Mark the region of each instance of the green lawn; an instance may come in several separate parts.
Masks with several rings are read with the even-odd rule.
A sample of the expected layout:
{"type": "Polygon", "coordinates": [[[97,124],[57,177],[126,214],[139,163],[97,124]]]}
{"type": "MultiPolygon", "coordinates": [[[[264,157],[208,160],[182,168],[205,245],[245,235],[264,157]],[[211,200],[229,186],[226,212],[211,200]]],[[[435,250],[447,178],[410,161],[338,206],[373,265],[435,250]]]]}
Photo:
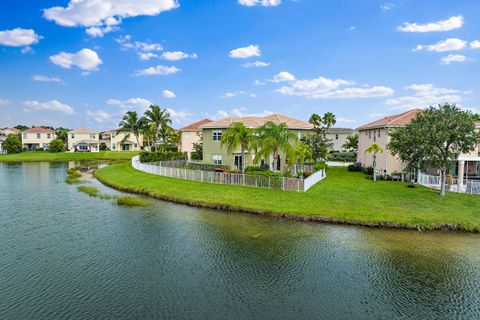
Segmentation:
{"type": "Polygon", "coordinates": [[[24,152],[16,154],[0,155],[0,162],[28,162],[51,161],[63,161],[86,160],[129,160],[134,156],[138,154],[138,152],[123,152],[119,151],[115,152],[109,151],[93,152],[79,153],[81,152],[72,153],[68,152],[56,153],[52,153],[40,151],[32,151],[30,152],[24,152]]]}
{"type": "Polygon", "coordinates": [[[156,176],[134,170],[129,163],[119,163],[96,171],[95,175],[102,182],[123,191],[146,194],[157,198],[187,204],[215,208],[293,217],[299,219],[355,223],[367,225],[379,225],[428,229],[446,228],[480,232],[480,196],[449,193],[445,198],[441,198],[436,191],[422,187],[407,188],[407,183],[379,181],[375,182],[365,179],[363,174],[348,172],[346,168],[334,167],[328,170],[326,179],[320,182],[305,193],[195,182],[156,176]]]}

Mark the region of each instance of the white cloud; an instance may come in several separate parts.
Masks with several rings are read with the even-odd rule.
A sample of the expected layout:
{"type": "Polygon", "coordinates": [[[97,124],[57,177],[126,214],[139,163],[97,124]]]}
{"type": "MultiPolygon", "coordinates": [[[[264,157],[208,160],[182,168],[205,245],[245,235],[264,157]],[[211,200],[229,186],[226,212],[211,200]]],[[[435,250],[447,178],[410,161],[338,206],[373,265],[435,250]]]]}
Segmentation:
{"type": "Polygon", "coordinates": [[[422,50],[438,52],[455,51],[461,50],[465,48],[467,44],[467,42],[463,40],[455,38],[448,38],[450,39],[443,40],[431,45],[419,45],[412,51],[420,51],[422,50]]]}
{"type": "Polygon", "coordinates": [[[243,59],[252,57],[257,56],[255,57],[261,56],[261,51],[258,45],[248,45],[250,46],[235,49],[230,51],[230,57],[233,58],[238,58],[243,59]]]}
{"type": "Polygon", "coordinates": [[[391,3],[383,3],[385,4],[381,4],[380,7],[384,12],[392,10],[395,6],[395,4],[391,3]]]}
{"type": "Polygon", "coordinates": [[[36,75],[32,77],[32,80],[42,82],[48,82],[63,83],[63,82],[60,78],[56,77],[50,77],[42,75],[36,75]]]}
{"type": "Polygon", "coordinates": [[[480,40],[475,40],[471,42],[470,43],[470,48],[473,49],[480,49],[480,40]]]}
{"type": "Polygon", "coordinates": [[[356,30],[356,26],[351,26],[347,29],[350,31],[352,31],[356,30]]]}
{"type": "Polygon", "coordinates": [[[87,109],[86,113],[88,120],[102,124],[110,123],[112,126],[117,124],[120,120],[121,116],[119,114],[111,113],[106,112],[101,110],[92,111],[87,109]]]}
{"type": "Polygon", "coordinates": [[[160,43],[156,43],[137,41],[132,41],[132,38],[130,35],[120,36],[114,40],[121,46],[122,50],[132,50],[136,52],[141,60],[145,61],[154,58],[159,58],[159,55],[155,52],[163,51],[163,47],[160,43]]]}
{"type": "Polygon", "coordinates": [[[72,114],[74,113],[74,109],[70,106],[62,103],[57,100],[52,100],[50,101],[45,102],[33,101],[26,101],[22,104],[26,107],[26,111],[37,110],[41,110],[58,112],[66,114],[72,114]]]}
{"type": "Polygon", "coordinates": [[[55,64],[63,68],[69,69],[73,66],[77,66],[79,68],[83,70],[89,71],[93,71],[98,70],[98,66],[103,63],[96,52],[90,49],[82,49],[76,53],[72,53],[62,52],[56,55],[50,56],[50,61],[55,64]]]}
{"type": "Polygon", "coordinates": [[[10,102],[9,100],[3,99],[0,98],[0,106],[5,106],[9,104],[10,102]]]}
{"type": "Polygon", "coordinates": [[[246,68],[265,67],[271,66],[269,65],[271,64],[266,62],[260,61],[256,61],[254,62],[250,62],[243,64],[243,67],[246,68]]]}
{"type": "Polygon", "coordinates": [[[262,86],[266,84],[265,82],[258,79],[256,79],[253,84],[256,86],[262,86]]]}
{"type": "Polygon", "coordinates": [[[444,64],[450,64],[453,62],[464,62],[466,59],[467,58],[463,55],[453,54],[451,54],[447,56],[441,58],[441,62],[444,64]]]}
{"type": "Polygon", "coordinates": [[[198,58],[196,57],[198,56],[194,53],[192,54],[188,54],[181,51],[176,51],[172,52],[169,51],[162,53],[163,54],[159,57],[162,59],[171,61],[175,61],[189,58],[194,59],[198,58]]]}
{"type": "Polygon", "coordinates": [[[121,23],[122,19],[139,16],[154,16],[166,11],[179,7],[178,0],[71,0],[66,7],[56,6],[44,10],[44,17],[48,20],[53,21],[59,25],[67,27],[76,27],[78,26],[87,27],[87,33],[93,36],[103,36],[104,33],[110,32],[118,29],[117,25],[121,23]]]}
{"type": "Polygon", "coordinates": [[[295,81],[296,79],[294,75],[288,72],[284,71],[283,71],[274,76],[272,80],[270,81],[275,83],[284,82],[295,81]]]}
{"type": "Polygon", "coordinates": [[[169,90],[163,90],[162,95],[163,97],[168,98],[175,98],[176,96],[177,95],[173,92],[169,90]]]}
{"type": "Polygon", "coordinates": [[[110,99],[105,102],[109,105],[117,106],[124,110],[134,110],[142,112],[148,108],[149,106],[153,104],[152,102],[146,99],[136,97],[138,98],[131,98],[127,100],[111,99],[110,99]]]}
{"type": "Polygon", "coordinates": [[[190,112],[186,111],[178,111],[174,109],[168,108],[167,109],[167,110],[173,123],[177,125],[182,125],[187,123],[191,123],[193,120],[193,116],[190,112]]]}
{"type": "Polygon", "coordinates": [[[18,47],[29,46],[38,43],[43,37],[38,35],[33,29],[29,29],[15,28],[17,29],[10,30],[0,31],[0,45],[5,46],[18,47]]]}
{"type": "Polygon", "coordinates": [[[314,79],[296,80],[291,82],[289,86],[284,86],[274,91],[284,95],[295,96],[301,96],[313,99],[336,99],[359,98],[366,98],[387,96],[393,94],[394,90],[388,87],[383,86],[363,87],[353,87],[355,82],[339,79],[334,80],[323,77],[319,77],[314,79]]]}
{"type": "Polygon", "coordinates": [[[339,123],[343,123],[348,124],[357,122],[357,120],[343,117],[342,118],[341,116],[336,118],[338,124],[339,123]]]}
{"type": "Polygon", "coordinates": [[[460,16],[453,16],[448,19],[430,23],[423,24],[413,23],[409,23],[407,22],[398,27],[397,30],[403,32],[437,32],[448,31],[456,29],[462,27],[464,22],[463,17],[459,15],[460,16]]]}
{"type": "Polygon", "coordinates": [[[169,75],[174,74],[181,71],[181,69],[179,69],[174,66],[169,66],[159,65],[155,67],[151,67],[144,69],[135,71],[134,75],[137,76],[145,76],[164,75],[169,75]]]}
{"type": "Polygon", "coordinates": [[[401,109],[406,110],[416,108],[426,107],[447,102],[450,103],[457,103],[463,101],[459,90],[435,87],[433,84],[428,83],[426,84],[412,84],[404,89],[413,91],[413,95],[409,96],[404,96],[387,100],[386,104],[390,106],[394,110],[401,109]]]}
{"type": "Polygon", "coordinates": [[[252,7],[253,6],[262,6],[267,7],[272,6],[276,6],[280,4],[281,4],[281,0],[238,0],[238,3],[244,6],[252,7]]]}
{"type": "Polygon", "coordinates": [[[221,98],[231,98],[239,96],[248,96],[252,98],[256,98],[257,96],[257,95],[252,93],[248,93],[242,90],[240,91],[232,92],[228,92],[224,94],[221,98]]]}

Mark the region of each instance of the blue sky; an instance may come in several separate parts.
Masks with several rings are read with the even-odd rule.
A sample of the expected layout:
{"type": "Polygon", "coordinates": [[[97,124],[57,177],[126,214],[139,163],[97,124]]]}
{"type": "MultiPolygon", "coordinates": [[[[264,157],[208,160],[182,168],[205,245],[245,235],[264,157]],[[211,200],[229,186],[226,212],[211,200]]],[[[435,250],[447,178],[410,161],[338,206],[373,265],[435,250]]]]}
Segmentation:
{"type": "Polygon", "coordinates": [[[85,126],[100,129],[114,128],[126,110],[142,111],[151,102],[170,109],[177,128],[205,117],[215,118],[253,114],[281,113],[306,120],[313,113],[333,112],[338,118],[337,126],[357,127],[383,115],[399,113],[409,109],[448,101],[474,111],[479,108],[480,58],[480,1],[450,1],[298,0],[69,0],[28,1],[2,0],[0,4],[0,127],[19,124],[76,127],[85,126]]]}

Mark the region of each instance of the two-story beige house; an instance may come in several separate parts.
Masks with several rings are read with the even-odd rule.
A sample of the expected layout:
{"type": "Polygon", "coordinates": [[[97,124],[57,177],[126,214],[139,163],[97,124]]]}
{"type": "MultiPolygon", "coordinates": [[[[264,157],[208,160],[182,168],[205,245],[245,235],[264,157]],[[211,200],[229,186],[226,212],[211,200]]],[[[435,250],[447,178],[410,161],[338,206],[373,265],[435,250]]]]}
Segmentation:
{"type": "MultiPolygon", "coordinates": [[[[201,126],[203,138],[203,163],[221,164],[229,166],[233,170],[240,170],[243,162],[240,148],[231,153],[228,152],[226,146],[221,147],[221,140],[223,132],[237,123],[242,123],[248,128],[258,128],[270,120],[276,124],[285,123],[289,129],[297,135],[299,139],[305,134],[313,129],[313,125],[307,122],[279,114],[273,114],[268,116],[262,117],[249,116],[245,117],[235,117],[227,118],[209,123],[201,126]]],[[[286,168],[286,158],[285,154],[281,154],[278,158],[277,169],[284,171],[286,168]]],[[[245,166],[249,166],[253,165],[253,160],[256,155],[251,152],[247,151],[245,157],[245,166]]],[[[261,161],[273,169],[273,155],[268,159],[264,159],[261,161]]]]}
{"type": "Polygon", "coordinates": [[[99,152],[99,132],[95,130],[87,128],[78,128],[68,132],[68,140],[67,147],[70,152],[99,152]]]}
{"type": "MultiPolygon", "coordinates": [[[[385,152],[377,154],[377,169],[379,174],[391,174],[394,172],[400,172],[404,170],[407,165],[391,154],[387,147],[390,140],[389,131],[397,127],[404,126],[410,123],[417,115],[423,111],[422,109],[415,109],[396,115],[385,117],[362,126],[358,128],[359,134],[359,148],[357,158],[358,162],[367,167],[373,165],[373,159],[372,155],[365,152],[372,144],[378,144],[385,152]]],[[[480,176],[480,144],[476,150],[468,154],[461,154],[457,160],[454,174],[461,177],[470,176],[468,177],[480,176]]],[[[480,132],[480,122],[477,127],[480,132]]]]}
{"type": "Polygon", "coordinates": [[[179,130],[181,134],[180,149],[181,152],[187,152],[189,159],[190,159],[194,144],[199,144],[202,140],[202,131],[201,126],[206,125],[214,121],[208,119],[204,119],[191,124],[184,127],[179,130]]]}
{"type": "Polygon", "coordinates": [[[23,149],[28,150],[35,150],[40,148],[44,149],[48,149],[49,145],[52,140],[56,139],[56,131],[52,130],[41,127],[33,127],[22,132],[22,143],[23,149]]]}
{"type": "Polygon", "coordinates": [[[356,130],[348,128],[329,128],[326,135],[328,139],[332,142],[332,147],[330,148],[331,150],[340,151],[348,151],[342,146],[346,143],[348,135],[352,135],[358,133],[356,130]]]}
{"type": "Polygon", "coordinates": [[[5,128],[0,130],[0,135],[7,136],[10,134],[17,134],[21,133],[21,131],[15,128],[5,128]]]}
{"type": "Polygon", "coordinates": [[[117,130],[110,130],[101,133],[101,143],[105,143],[108,149],[112,151],[140,151],[143,146],[144,142],[144,136],[140,133],[138,137],[138,143],[136,136],[132,133],[128,133],[117,130]],[[127,134],[129,136],[126,138],[127,134]]]}

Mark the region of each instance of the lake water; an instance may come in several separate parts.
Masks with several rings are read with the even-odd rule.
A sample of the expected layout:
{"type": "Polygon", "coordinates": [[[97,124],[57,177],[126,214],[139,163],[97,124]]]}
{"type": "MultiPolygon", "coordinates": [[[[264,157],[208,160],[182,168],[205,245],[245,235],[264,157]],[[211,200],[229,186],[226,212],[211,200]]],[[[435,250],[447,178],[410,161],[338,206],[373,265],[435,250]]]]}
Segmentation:
{"type": "MultiPolygon", "coordinates": [[[[91,198],[64,183],[66,164],[50,163],[28,163],[24,164],[0,164],[0,319],[355,319],[480,319],[480,235],[463,233],[401,231],[283,221],[270,218],[193,208],[157,201],[144,208],[117,207],[112,201],[91,198]]],[[[116,191],[101,187],[108,194],[116,191]]]]}

